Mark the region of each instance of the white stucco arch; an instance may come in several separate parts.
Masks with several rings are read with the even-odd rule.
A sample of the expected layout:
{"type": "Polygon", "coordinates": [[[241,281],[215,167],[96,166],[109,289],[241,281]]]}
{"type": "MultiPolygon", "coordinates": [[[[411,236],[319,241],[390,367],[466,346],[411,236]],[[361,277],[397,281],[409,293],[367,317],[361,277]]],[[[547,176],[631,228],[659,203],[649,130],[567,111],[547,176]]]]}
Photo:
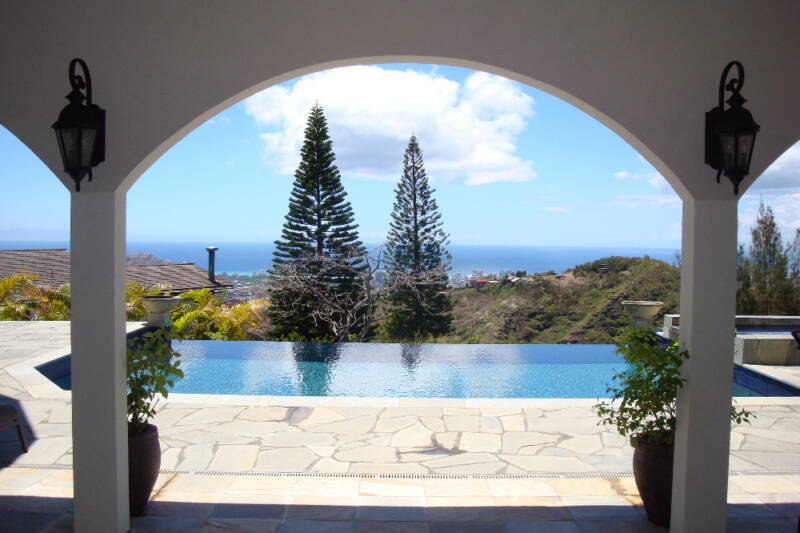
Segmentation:
{"type": "Polygon", "coordinates": [[[741,60],[748,72],[744,93],[762,130],[754,158],[752,177],[760,174],[800,132],[800,111],[794,103],[800,76],[788,51],[796,48],[795,23],[800,17],[800,5],[792,2],[737,3],[735,10],[725,1],[659,4],[624,1],[612,4],[585,1],[558,3],[511,0],[488,2],[410,0],[405,2],[355,0],[276,3],[244,0],[231,5],[199,5],[191,1],[134,3],[83,1],[76,4],[12,5],[0,24],[0,69],[9,74],[0,87],[0,120],[62,177],[49,126],[65,103],[67,64],[72,57],[84,57],[93,73],[95,100],[108,110],[107,158],[87,192],[120,190],[180,135],[216,109],[269,85],[321,68],[358,62],[431,59],[454,65],[476,66],[549,91],[588,112],[622,136],[659,169],[683,198],[728,198],[714,182],[713,171],[703,164],[703,123],[705,111],[715,105],[719,75],[730,59],[741,60]]]}
{"type": "Polygon", "coordinates": [[[724,531],[735,281],[736,201],[729,183],[715,184],[715,173],[704,164],[704,113],[715,105],[721,69],[733,59],[743,62],[748,77],[742,93],[761,128],[745,189],[800,136],[800,107],[796,103],[800,80],[795,51],[800,49],[800,3],[782,0],[642,2],[638,0],[555,2],[551,0],[325,0],[202,2],[192,0],[33,2],[11,0],[0,7],[0,121],[27,146],[71,189],[71,179],[64,177],[50,126],[65,103],[68,63],[74,56],[86,59],[93,77],[95,102],[108,110],[107,160],[96,169],[94,181],[71,195],[73,302],[73,419],[76,530],[81,531],[125,531],[128,525],[125,409],[124,282],[125,190],[165,150],[215,112],[266,86],[318,69],[345,64],[429,60],[488,70],[551,92],[593,116],[620,135],[662,172],[683,199],[683,255],[681,300],[681,343],[694,354],[687,365],[688,386],[680,394],[673,497],[673,530],[683,532],[724,531]]]}
{"type": "Polygon", "coordinates": [[[689,195],[688,191],[674,173],[654,152],[623,126],[601,111],[564,90],[515,72],[470,60],[428,56],[383,56],[379,57],[363,57],[337,60],[322,64],[305,66],[269,79],[245,89],[204,111],[161,143],[136,166],[126,177],[122,184],[123,190],[127,191],[150,166],[182,139],[198,127],[226,109],[257,93],[275,85],[309,74],[334,68],[358,65],[374,65],[400,63],[428,64],[461,67],[495,74],[546,92],[576,107],[608,128],[629,144],[659,171],[680,196],[689,195]]]}

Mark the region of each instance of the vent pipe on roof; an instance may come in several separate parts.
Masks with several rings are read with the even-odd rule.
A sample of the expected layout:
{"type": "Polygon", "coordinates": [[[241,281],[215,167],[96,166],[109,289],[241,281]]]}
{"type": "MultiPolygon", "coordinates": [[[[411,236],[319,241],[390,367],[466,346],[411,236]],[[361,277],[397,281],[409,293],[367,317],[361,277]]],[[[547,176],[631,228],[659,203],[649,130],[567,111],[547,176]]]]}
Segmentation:
{"type": "Polygon", "coordinates": [[[211,283],[215,283],[215,253],[219,248],[212,246],[206,248],[208,255],[208,278],[211,283]]]}

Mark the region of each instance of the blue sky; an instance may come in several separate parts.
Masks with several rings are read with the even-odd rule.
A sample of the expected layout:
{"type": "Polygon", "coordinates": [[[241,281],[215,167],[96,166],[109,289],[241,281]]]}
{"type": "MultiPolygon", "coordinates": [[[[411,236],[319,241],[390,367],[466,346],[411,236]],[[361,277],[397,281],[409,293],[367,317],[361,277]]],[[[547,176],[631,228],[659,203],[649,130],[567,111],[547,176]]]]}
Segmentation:
{"type": "MultiPolygon", "coordinates": [[[[401,172],[403,152],[410,134],[417,134],[448,232],[455,244],[480,244],[649,247],[680,247],[680,202],[669,186],[637,152],[604,126],[577,109],[542,91],[499,77],[467,69],[428,65],[380,65],[348,67],[319,72],[275,86],[227,109],[185,137],[148,169],[128,193],[128,239],[133,241],[242,242],[272,241],[278,236],[284,219],[308,109],[317,100],[328,118],[338,164],[365,243],[381,243],[387,231],[395,183],[401,172]]],[[[0,126],[0,156],[5,194],[0,199],[0,240],[66,240],[68,233],[68,192],[18,140],[0,126]]],[[[740,202],[740,234],[744,241],[761,199],[773,206],[786,238],[800,223],[800,145],[796,145],[764,175],[740,202]]]]}

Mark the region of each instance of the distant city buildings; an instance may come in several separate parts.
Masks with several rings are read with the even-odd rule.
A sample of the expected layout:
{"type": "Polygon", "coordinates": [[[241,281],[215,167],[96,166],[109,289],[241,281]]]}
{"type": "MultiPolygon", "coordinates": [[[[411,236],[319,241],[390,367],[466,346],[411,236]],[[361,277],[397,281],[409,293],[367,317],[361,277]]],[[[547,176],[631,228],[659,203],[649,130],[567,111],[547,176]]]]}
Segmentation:
{"type": "Polygon", "coordinates": [[[244,301],[257,298],[263,299],[267,299],[266,282],[267,271],[257,271],[249,275],[221,273],[226,278],[233,282],[233,287],[228,289],[226,295],[226,300],[244,301]]]}
{"type": "Polygon", "coordinates": [[[457,288],[466,286],[467,282],[467,277],[464,273],[460,272],[454,272],[449,275],[449,283],[452,288],[457,288]]]}
{"type": "MultiPolygon", "coordinates": [[[[497,272],[486,272],[482,270],[474,270],[469,274],[457,271],[448,273],[448,282],[449,288],[454,289],[467,287],[478,288],[491,284],[516,283],[527,278],[515,276],[518,271],[504,270],[497,272]]],[[[233,286],[227,290],[227,298],[237,300],[245,300],[253,298],[266,298],[266,283],[267,271],[258,271],[248,275],[236,273],[231,274],[223,272],[221,275],[233,282],[233,286]]],[[[373,273],[372,284],[374,288],[383,288],[387,281],[387,273],[383,270],[379,270],[373,273]]]]}
{"type": "Polygon", "coordinates": [[[516,273],[523,271],[502,270],[498,272],[485,272],[482,270],[473,270],[471,274],[466,274],[462,272],[453,272],[449,274],[449,282],[450,288],[460,288],[464,287],[479,288],[489,284],[516,283],[521,280],[525,280],[526,278],[517,276],[516,273]]]}

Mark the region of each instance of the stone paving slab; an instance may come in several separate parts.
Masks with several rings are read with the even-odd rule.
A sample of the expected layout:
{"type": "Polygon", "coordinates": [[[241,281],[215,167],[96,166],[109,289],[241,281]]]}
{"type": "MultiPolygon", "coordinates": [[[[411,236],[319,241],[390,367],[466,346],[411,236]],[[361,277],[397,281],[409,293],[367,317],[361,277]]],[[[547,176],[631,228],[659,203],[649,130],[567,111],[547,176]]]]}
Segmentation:
{"type": "Polygon", "coordinates": [[[776,365],[745,364],[744,367],[749,369],[758,373],[764,374],[778,381],[793,387],[800,389],[800,366],[776,365]]]}
{"type": "MultiPolygon", "coordinates": [[[[301,476],[243,476],[231,475],[161,474],[158,479],[146,517],[132,518],[133,531],[183,532],[242,531],[271,531],[434,532],[441,531],[480,532],[657,532],[665,530],[647,522],[632,478],[548,479],[423,479],[317,478],[301,476]]],[[[71,532],[72,487],[71,472],[13,467],[0,470],[0,507],[6,531],[71,532]]],[[[800,475],[737,476],[728,493],[728,532],[795,532],[799,507],[800,475]]]]}
{"type": "MultiPolygon", "coordinates": [[[[554,416],[549,408],[505,408],[508,416],[518,416],[518,431],[495,432],[497,427],[447,426],[446,416],[415,416],[396,408],[273,406],[269,408],[244,406],[203,407],[165,401],[154,420],[160,430],[163,467],[189,471],[205,470],[279,472],[348,472],[442,474],[515,474],[535,472],[630,472],[632,451],[626,439],[598,425],[595,418],[554,416]]],[[[731,471],[800,471],[800,406],[756,406],[748,407],[759,416],[757,425],[735,427],[731,436],[731,471]]],[[[37,436],[27,454],[19,455],[14,431],[0,433],[0,457],[14,456],[17,465],[71,464],[71,428],[68,404],[54,401],[22,400],[22,407],[37,436]]],[[[477,418],[489,418],[493,408],[478,408],[477,418]]],[[[435,414],[425,409],[424,415],[435,414]]]]}

